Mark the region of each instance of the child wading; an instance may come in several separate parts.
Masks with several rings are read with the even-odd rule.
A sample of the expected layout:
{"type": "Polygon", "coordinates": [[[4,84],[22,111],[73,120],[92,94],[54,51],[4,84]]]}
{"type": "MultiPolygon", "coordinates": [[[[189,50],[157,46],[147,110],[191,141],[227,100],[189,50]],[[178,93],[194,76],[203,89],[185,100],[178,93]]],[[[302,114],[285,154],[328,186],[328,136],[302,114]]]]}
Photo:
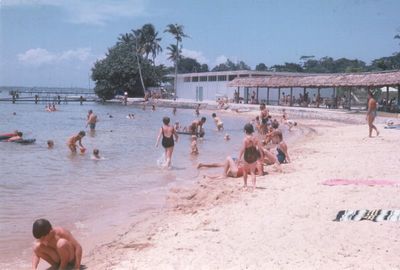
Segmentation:
{"type": "Polygon", "coordinates": [[[244,126],[245,136],[241,150],[239,155],[239,159],[244,158],[244,172],[243,170],[244,187],[246,190],[247,186],[247,177],[249,171],[252,178],[252,187],[254,191],[256,184],[256,175],[255,173],[258,159],[262,158],[262,152],[259,150],[263,148],[262,147],[258,139],[253,135],[254,131],[253,125],[249,123],[244,126]]]}
{"type": "Polygon", "coordinates": [[[164,117],[163,120],[163,124],[164,124],[161,128],[157,139],[156,146],[157,148],[160,140],[162,136],[162,145],[165,149],[166,164],[164,165],[169,168],[171,167],[171,163],[172,155],[174,147],[174,136],[175,138],[175,142],[179,141],[178,140],[178,136],[174,128],[168,124],[170,123],[170,117],[164,117]]]}

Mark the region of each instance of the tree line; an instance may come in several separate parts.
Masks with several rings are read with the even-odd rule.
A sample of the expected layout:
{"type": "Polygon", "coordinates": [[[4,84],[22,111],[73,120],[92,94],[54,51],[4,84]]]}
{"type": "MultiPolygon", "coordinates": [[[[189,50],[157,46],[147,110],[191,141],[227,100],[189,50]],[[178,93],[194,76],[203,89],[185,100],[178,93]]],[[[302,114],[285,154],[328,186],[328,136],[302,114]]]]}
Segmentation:
{"type": "MultiPolygon", "coordinates": [[[[201,64],[195,59],[182,56],[182,48],[183,38],[190,38],[184,31],[184,26],[177,24],[168,24],[163,32],[171,35],[174,40],[166,49],[168,58],[173,63],[173,67],[167,67],[161,64],[156,66],[155,59],[163,50],[160,44],[162,38],[152,24],[145,24],[141,28],[131,30],[131,32],[120,35],[115,45],[109,48],[104,59],[96,61],[92,69],[92,78],[95,82],[95,92],[100,98],[111,99],[117,94],[127,92],[129,96],[143,96],[148,87],[159,86],[168,80],[167,74],[174,74],[174,83],[178,73],[187,73],[217,71],[251,70],[250,66],[243,61],[234,62],[228,58],[225,63],[218,64],[210,70],[207,64],[201,64]]],[[[301,56],[298,63],[289,62],[279,65],[268,66],[262,62],[255,66],[255,71],[288,72],[311,73],[336,73],[382,71],[387,70],[400,69],[400,52],[387,57],[382,57],[374,60],[368,65],[363,61],[355,59],[324,57],[318,59],[313,56],[301,56]]],[[[394,39],[400,39],[400,35],[395,35],[394,39]]]]}

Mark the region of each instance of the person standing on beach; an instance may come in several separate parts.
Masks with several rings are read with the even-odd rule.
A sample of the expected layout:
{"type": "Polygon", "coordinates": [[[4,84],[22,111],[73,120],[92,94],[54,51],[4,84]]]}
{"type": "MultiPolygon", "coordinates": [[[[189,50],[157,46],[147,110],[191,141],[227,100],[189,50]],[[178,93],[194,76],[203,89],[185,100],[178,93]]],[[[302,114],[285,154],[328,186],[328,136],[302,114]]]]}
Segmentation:
{"type": "Polygon", "coordinates": [[[374,129],[376,132],[377,136],[379,136],[379,132],[375,125],[373,123],[377,115],[377,103],[373,96],[372,92],[368,92],[368,110],[366,115],[366,119],[368,123],[369,127],[369,137],[372,137],[372,130],[374,129]]]}
{"type": "Polygon", "coordinates": [[[269,112],[264,103],[260,104],[260,122],[261,120],[260,129],[262,134],[265,134],[267,130],[267,125],[269,117],[269,112]]]}
{"type": "Polygon", "coordinates": [[[89,109],[87,117],[87,122],[86,127],[89,126],[91,131],[94,131],[96,126],[97,120],[98,122],[97,118],[97,114],[96,116],[91,109],[90,111],[89,109]]]}
{"type": "Polygon", "coordinates": [[[164,117],[163,120],[163,125],[160,129],[160,131],[155,146],[158,147],[160,139],[162,138],[162,146],[163,146],[165,150],[166,164],[165,164],[167,168],[170,168],[171,166],[172,155],[174,147],[174,136],[175,138],[175,142],[179,141],[178,140],[178,136],[174,128],[174,127],[169,125],[170,121],[170,117],[164,117]]]}
{"type": "Polygon", "coordinates": [[[49,221],[45,219],[39,219],[34,222],[32,230],[33,236],[37,239],[33,245],[32,269],[36,270],[41,259],[42,259],[49,263],[53,268],[64,270],[69,266],[73,267],[72,269],[76,270],[80,269],[82,256],[82,247],[69,231],[60,227],[55,227],[53,228],[49,221]]]}
{"type": "Polygon", "coordinates": [[[244,159],[244,170],[243,172],[244,188],[247,189],[247,177],[249,171],[252,179],[252,190],[254,191],[256,184],[256,174],[257,162],[261,157],[261,161],[263,156],[261,151],[262,147],[257,137],[253,136],[254,128],[252,124],[249,123],[244,126],[245,136],[241,150],[239,155],[239,159],[244,159]]]}

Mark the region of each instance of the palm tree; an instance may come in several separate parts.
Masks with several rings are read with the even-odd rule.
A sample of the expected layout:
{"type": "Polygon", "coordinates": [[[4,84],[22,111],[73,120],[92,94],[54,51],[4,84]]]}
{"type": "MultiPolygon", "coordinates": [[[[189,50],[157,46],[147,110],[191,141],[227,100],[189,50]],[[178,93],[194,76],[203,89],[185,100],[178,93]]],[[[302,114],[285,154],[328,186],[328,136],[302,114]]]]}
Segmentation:
{"type": "Polygon", "coordinates": [[[145,52],[144,49],[143,34],[140,28],[136,30],[132,30],[133,35],[134,39],[134,43],[135,53],[137,61],[139,74],[141,83],[142,84],[143,92],[145,92],[145,87],[142,74],[141,63],[142,57],[145,52]]]}
{"type": "MultiPolygon", "coordinates": [[[[180,50],[179,43],[183,41],[181,40],[185,37],[190,37],[183,32],[184,27],[183,25],[173,24],[169,24],[164,32],[166,32],[170,33],[174,37],[176,41],[176,45],[172,45],[172,44],[168,47],[170,51],[170,53],[172,53],[172,49],[174,49],[176,53],[174,57],[175,61],[174,60],[175,70],[174,91],[174,92],[176,96],[177,78],[178,67],[178,63],[180,56],[179,57],[181,48],[180,50]]],[[[172,56],[171,54],[169,55],[172,56]]]]}
{"type": "Polygon", "coordinates": [[[169,60],[175,63],[176,61],[177,63],[180,57],[181,49],[178,50],[178,47],[176,45],[172,44],[168,46],[167,49],[169,51],[168,54],[168,60],[169,60]]]}
{"type": "Polygon", "coordinates": [[[146,24],[142,26],[141,30],[142,34],[142,38],[141,42],[143,45],[144,53],[146,61],[151,53],[152,57],[153,63],[154,66],[156,55],[162,51],[162,47],[160,45],[161,38],[156,36],[158,36],[158,32],[157,32],[152,24],[146,24]]]}

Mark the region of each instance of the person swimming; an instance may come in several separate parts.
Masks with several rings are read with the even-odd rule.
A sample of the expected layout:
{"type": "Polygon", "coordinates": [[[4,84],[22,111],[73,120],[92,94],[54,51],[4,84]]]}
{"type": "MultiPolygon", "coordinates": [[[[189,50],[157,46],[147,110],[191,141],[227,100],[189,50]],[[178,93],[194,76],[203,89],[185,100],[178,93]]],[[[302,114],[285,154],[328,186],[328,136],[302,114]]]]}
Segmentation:
{"type": "Polygon", "coordinates": [[[52,140],[48,140],[47,143],[48,149],[52,149],[54,146],[54,141],[52,140]]]}

